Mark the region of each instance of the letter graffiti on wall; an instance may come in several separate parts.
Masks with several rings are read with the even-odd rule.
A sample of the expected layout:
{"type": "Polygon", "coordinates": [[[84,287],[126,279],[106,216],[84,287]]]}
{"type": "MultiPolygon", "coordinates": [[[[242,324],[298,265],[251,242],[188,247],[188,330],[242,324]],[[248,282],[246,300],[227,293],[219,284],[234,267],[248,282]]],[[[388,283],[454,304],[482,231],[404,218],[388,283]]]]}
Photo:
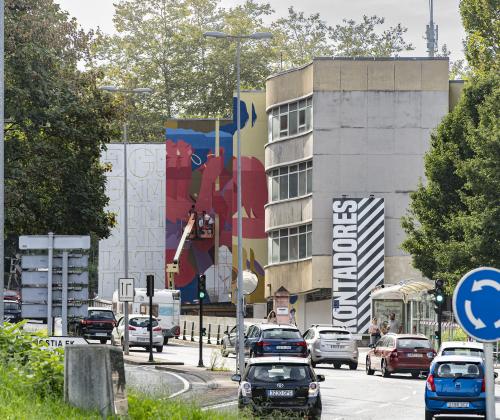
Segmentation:
{"type": "Polygon", "coordinates": [[[333,254],[332,315],[332,321],[334,325],[344,326],[353,333],[367,333],[371,311],[371,300],[370,293],[372,289],[383,282],[384,276],[384,198],[339,198],[333,199],[333,235],[332,250],[333,254]]]}

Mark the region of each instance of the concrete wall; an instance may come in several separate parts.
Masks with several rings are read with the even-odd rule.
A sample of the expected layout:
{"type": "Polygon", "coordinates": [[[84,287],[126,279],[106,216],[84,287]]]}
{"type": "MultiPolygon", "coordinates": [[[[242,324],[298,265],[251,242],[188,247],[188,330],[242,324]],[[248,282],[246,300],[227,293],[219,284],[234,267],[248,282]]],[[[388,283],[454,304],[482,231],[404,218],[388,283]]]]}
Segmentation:
{"type": "MultiPolygon", "coordinates": [[[[128,144],[127,149],[128,194],[129,276],[136,278],[136,287],[145,287],[146,274],[155,274],[155,287],[163,289],[165,282],[164,268],[165,232],[165,144],[128,144]]],[[[107,149],[101,157],[101,162],[111,164],[111,171],[107,173],[106,193],[110,200],[106,209],[117,213],[117,225],[113,228],[110,237],[99,242],[98,295],[105,299],[111,299],[113,292],[118,286],[118,279],[124,276],[124,237],[123,226],[124,186],[123,143],[107,144],[107,149]]]]}
{"type": "Polygon", "coordinates": [[[313,66],[310,64],[300,68],[295,69],[269,77],[266,82],[266,103],[268,107],[275,104],[288,101],[311,94],[313,90],[313,66]]]}

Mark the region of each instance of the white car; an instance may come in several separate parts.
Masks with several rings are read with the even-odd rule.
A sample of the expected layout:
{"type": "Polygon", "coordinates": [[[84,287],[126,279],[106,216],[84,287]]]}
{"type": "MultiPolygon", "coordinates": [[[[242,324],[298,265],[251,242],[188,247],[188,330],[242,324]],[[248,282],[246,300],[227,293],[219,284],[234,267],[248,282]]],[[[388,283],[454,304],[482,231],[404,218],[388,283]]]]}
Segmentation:
{"type": "Polygon", "coordinates": [[[464,356],[475,356],[484,358],[484,347],[482,343],[476,342],[452,341],[443,342],[439,348],[437,356],[447,356],[451,355],[464,356]]]}
{"type": "MultiPolygon", "coordinates": [[[[129,316],[129,323],[128,327],[129,333],[129,347],[143,347],[149,351],[150,336],[149,325],[149,315],[141,315],[133,314],[129,316]]],[[[159,354],[163,349],[163,335],[162,330],[156,318],[153,318],[152,326],[153,328],[153,346],[159,354]]],[[[124,337],[125,319],[123,317],[119,319],[117,326],[113,330],[111,338],[111,344],[124,346],[124,337]]]]}

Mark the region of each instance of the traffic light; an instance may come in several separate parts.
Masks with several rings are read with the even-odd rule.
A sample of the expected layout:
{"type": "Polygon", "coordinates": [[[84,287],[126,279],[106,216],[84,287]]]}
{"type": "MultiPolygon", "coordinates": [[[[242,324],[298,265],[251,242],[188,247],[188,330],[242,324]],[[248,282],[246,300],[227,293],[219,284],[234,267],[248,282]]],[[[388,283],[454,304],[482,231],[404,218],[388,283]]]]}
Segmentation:
{"type": "Polygon", "coordinates": [[[206,336],[206,329],[204,326],[201,330],[201,334],[202,336],[206,336]]]}
{"type": "Polygon", "coordinates": [[[146,276],[146,288],[147,296],[154,296],[154,275],[150,275],[152,274],[146,276]]]}
{"type": "Polygon", "coordinates": [[[443,287],[444,285],[444,281],[439,279],[435,281],[435,290],[434,288],[435,294],[435,300],[438,304],[442,304],[444,301],[444,291],[443,287]]]}
{"type": "Polygon", "coordinates": [[[440,333],[439,331],[435,331],[434,336],[434,338],[438,341],[440,341],[440,333]]]}
{"type": "Polygon", "coordinates": [[[206,285],[206,277],[204,274],[200,274],[202,275],[199,275],[198,284],[198,298],[201,300],[205,298],[207,294],[206,285]]]}

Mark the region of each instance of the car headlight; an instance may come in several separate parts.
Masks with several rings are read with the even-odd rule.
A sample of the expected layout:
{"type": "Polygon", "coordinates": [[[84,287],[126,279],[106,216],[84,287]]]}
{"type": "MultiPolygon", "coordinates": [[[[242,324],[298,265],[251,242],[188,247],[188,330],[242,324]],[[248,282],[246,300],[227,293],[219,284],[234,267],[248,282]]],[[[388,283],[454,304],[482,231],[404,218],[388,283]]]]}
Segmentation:
{"type": "Polygon", "coordinates": [[[435,354],[432,352],[428,352],[427,355],[427,357],[432,359],[433,357],[434,359],[435,354]]]}
{"type": "Polygon", "coordinates": [[[252,395],[251,388],[251,384],[248,382],[243,381],[240,385],[240,389],[242,397],[251,397],[252,395]]]}
{"type": "Polygon", "coordinates": [[[319,384],[316,382],[311,382],[309,386],[309,397],[317,397],[319,393],[319,384]]]}

